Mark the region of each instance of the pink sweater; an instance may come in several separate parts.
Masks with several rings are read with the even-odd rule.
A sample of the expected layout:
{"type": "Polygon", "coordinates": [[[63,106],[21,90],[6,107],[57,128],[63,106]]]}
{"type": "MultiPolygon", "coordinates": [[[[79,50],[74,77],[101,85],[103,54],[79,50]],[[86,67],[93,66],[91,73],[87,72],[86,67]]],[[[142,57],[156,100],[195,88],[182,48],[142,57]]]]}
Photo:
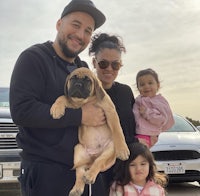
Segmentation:
{"type": "Polygon", "coordinates": [[[117,185],[116,186],[116,182],[113,183],[110,189],[110,191],[109,196],[165,196],[165,192],[164,188],[163,188],[159,185],[152,181],[148,181],[140,193],[138,191],[134,185],[134,184],[130,182],[130,183],[124,186],[124,195],[123,192],[123,188],[121,186],[117,185]]]}
{"type": "Polygon", "coordinates": [[[139,95],[136,99],[133,107],[133,111],[135,116],[136,124],[136,133],[139,134],[153,136],[159,135],[161,131],[162,132],[165,131],[173,126],[174,122],[173,115],[169,105],[166,99],[160,94],[159,94],[155,96],[150,98],[151,97],[143,97],[139,95]],[[142,117],[139,112],[139,107],[143,105],[146,109],[144,116],[142,117]]]}

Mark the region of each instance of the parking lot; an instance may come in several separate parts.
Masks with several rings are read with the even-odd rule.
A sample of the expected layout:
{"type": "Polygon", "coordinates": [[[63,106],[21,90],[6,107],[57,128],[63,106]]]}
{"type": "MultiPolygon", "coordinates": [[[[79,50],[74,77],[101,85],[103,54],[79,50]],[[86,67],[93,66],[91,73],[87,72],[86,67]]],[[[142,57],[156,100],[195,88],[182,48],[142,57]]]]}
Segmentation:
{"type": "MultiPolygon", "coordinates": [[[[189,196],[200,196],[200,187],[198,183],[196,182],[192,183],[170,183],[167,188],[167,196],[184,196],[182,195],[189,196]]],[[[0,195],[3,196],[21,196],[19,188],[20,190],[19,184],[0,184],[0,195]]]]}
{"type": "Polygon", "coordinates": [[[18,183],[12,183],[8,184],[0,184],[0,195],[3,196],[21,196],[20,191],[20,187],[18,183]]]}

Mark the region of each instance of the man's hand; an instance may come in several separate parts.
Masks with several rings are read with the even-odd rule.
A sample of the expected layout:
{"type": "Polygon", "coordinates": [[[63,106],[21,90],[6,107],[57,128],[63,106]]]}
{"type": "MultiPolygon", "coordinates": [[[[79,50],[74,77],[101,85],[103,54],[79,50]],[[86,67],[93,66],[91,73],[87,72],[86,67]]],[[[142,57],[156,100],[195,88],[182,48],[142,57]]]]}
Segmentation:
{"type": "Polygon", "coordinates": [[[90,102],[91,103],[86,103],[82,108],[82,124],[88,126],[98,126],[102,125],[106,123],[106,119],[103,109],[102,109],[99,107],[94,105],[94,103],[90,102]]]}

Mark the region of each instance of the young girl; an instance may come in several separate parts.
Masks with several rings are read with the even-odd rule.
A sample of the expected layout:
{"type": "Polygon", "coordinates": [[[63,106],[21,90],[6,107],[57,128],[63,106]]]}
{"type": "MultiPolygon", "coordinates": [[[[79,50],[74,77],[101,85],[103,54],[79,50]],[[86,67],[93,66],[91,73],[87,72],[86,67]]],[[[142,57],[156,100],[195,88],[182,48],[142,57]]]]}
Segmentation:
{"type": "Polygon", "coordinates": [[[166,99],[162,95],[157,93],[160,87],[160,82],[158,78],[158,74],[154,70],[150,69],[146,69],[138,72],[136,77],[136,81],[137,87],[140,93],[140,95],[136,98],[135,103],[133,107],[133,111],[135,116],[136,124],[136,132],[137,136],[136,136],[139,140],[150,148],[152,146],[157,142],[160,132],[166,131],[167,129],[171,128],[174,123],[172,112],[168,103],[166,99]]]}
{"type": "Polygon", "coordinates": [[[110,192],[109,196],[165,196],[165,192],[164,188],[167,183],[167,176],[163,173],[157,172],[156,167],[153,156],[148,147],[141,143],[134,143],[129,145],[130,155],[129,159],[125,161],[118,160],[115,166],[114,171],[114,181],[110,188],[110,192]]]}

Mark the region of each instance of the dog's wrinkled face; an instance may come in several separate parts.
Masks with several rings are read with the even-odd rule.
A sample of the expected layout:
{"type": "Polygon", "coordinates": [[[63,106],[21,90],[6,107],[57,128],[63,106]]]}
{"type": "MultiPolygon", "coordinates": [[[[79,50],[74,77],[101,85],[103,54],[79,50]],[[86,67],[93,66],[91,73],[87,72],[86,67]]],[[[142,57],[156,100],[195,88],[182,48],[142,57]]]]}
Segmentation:
{"type": "Polygon", "coordinates": [[[81,76],[75,75],[74,75],[69,79],[67,87],[68,96],[72,98],[76,98],[85,99],[89,97],[91,93],[92,87],[92,82],[90,78],[86,75],[81,76]]]}
{"type": "MultiPolygon", "coordinates": [[[[105,91],[104,91],[100,81],[92,71],[87,68],[83,67],[75,69],[68,77],[67,76],[65,87],[65,95],[73,104],[78,101],[80,104],[81,102],[83,103],[88,101],[88,98],[93,97],[95,97],[98,101],[102,100],[105,95],[105,91]]],[[[78,103],[77,107],[80,106],[78,103]]]]}

